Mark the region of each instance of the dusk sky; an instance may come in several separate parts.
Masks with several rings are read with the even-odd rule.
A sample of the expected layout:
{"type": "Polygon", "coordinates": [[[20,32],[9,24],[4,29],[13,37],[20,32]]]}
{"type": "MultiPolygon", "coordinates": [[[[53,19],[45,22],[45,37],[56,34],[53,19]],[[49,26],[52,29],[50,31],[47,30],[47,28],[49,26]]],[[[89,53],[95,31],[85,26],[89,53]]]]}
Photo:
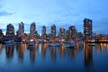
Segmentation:
{"type": "Polygon", "coordinates": [[[0,0],[0,28],[6,28],[6,25],[10,23],[15,24],[13,25],[20,23],[22,21],[27,24],[29,24],[33,22],[36,22],[36,24],[45,25],[47,26],[53,24],[58,24],[62,26],[62,24],[69,25],[75,25],[79,31],[82,31],[83,25],[83,19],[85,18],[89,18],[93,20],[93,28],[94,32],[106,33],[104,32],[107,30],[108,18],[108,0],[0,0]],[[100,28],[105,27],[102,29],[100,28]]]}

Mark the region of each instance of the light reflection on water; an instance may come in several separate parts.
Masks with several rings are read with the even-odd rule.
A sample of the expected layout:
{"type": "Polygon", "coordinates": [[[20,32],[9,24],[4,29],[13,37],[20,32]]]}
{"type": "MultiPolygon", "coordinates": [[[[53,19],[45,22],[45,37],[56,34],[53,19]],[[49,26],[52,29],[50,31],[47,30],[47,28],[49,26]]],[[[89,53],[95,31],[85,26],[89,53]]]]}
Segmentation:
{"type": "Polygon", "coordinates": [[[108,44],[105,43],[95,44],[95,46],[90,46],[90,45],[86,43],[83,47],[76,45],[74,49],[64,48],[64,46],[59,47],[55,47],[49,48],[47,44],[43,44],[35,45],[36,46],[32,48],[28,47],[27,46],[26,44],[8,45],[4,45],[0,44],[0,71],[84,71],[102,71],[107,70],[108,62],[108,44]]]}

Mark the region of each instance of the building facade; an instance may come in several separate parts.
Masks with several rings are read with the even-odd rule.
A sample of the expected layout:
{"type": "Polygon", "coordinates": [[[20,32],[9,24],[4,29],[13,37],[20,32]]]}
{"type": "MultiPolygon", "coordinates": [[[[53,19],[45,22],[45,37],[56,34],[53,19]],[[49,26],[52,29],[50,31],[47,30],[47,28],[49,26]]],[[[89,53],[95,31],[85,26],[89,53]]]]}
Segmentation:
{"type": "Polygon", "coordinates": [[[60,28],[59,37],[61,39],[65,39],[65,29],[64,28],[60,28]]]}
{"type": "Polygon", "coordinates": [[[87,39],[88,36],[90,38],[92,35],[92,20],[88,19],[84,19],[84,35],[87,39]]]}
{"type": "Polygon", "coordinates": [[[54,36],[56,36],[56,28],[55,24],[51,26],[51,34],[54,36]]]}
{"type": "Polygon", "coordinates": [[[36,30],[36,26],[34,22],[33,22],[30,27],[30,33],[31,35],[35,34],[36,30]]]}
{"type": "Polygon", "coordinates": [[[69,39],[71,39],[75,38],[77,34],[76,27],[74,26],[70,26],[68,31],[69,33],[69,39]]]}
{"type": "Polygon", "coordinates": [[[47,37],[46,30],[46,26],[42,26],[42,36],[41,34],[42,39],[46,39],[47,37]]]}
{"type": "Polygon", "coordinates": [[[14,30],[14,26],[12,24],[8,24],[7,26],[6,37],[10,39],[14,39],[15,35],[14,30]]]}
{"type": "Polygon", "coordinates": [[[24,23],[22,22],[20,23],[19,24],[18,35],[19,36],[23,36],[24,34],[24,23]]]}

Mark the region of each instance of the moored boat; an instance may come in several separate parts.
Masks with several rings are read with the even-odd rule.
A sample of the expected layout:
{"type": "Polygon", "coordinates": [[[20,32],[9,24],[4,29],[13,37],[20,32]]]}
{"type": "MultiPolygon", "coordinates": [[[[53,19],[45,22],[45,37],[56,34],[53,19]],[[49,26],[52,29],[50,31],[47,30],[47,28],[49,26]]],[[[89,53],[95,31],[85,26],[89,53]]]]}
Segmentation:
{"type": "Polygon", "coordinates": [[[59,43],[54,43],[56,42],[52,43],[48,43],[50,44],[47,46],[52,47],[59,47],[63,44],[59,43]]]}
{"type": "Polygon", "coordinates": [[[4,44],[15,44],[15,41],[13,40],[8,40],[4,41],[4,44]]]}

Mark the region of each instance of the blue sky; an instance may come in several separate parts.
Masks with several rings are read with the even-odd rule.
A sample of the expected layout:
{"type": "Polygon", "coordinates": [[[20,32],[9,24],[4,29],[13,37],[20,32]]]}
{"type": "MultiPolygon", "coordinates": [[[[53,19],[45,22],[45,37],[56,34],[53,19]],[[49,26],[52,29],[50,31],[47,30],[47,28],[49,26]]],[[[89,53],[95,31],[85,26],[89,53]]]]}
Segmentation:
{"type": "Polygon", "coordinates": [[[33,22],[35,22],[39,25],[44,25],[48,26],[52,24],[58,24],[62,26],[67,25],[75,25],[79,31],[82,31],[83,29],[83,19],[85,18],[89,18],[93,20],[93,30],[96,32],[105,33],[106,30],[108,30],[107,28],[108,20],[108,0],[0,0],[0,24],[1,24],[0,28],[6,28],[6,25],[9,23],[13,23],[14,25],[20,23],[22,21],[27,24],[29,24],[33,22]]]}

